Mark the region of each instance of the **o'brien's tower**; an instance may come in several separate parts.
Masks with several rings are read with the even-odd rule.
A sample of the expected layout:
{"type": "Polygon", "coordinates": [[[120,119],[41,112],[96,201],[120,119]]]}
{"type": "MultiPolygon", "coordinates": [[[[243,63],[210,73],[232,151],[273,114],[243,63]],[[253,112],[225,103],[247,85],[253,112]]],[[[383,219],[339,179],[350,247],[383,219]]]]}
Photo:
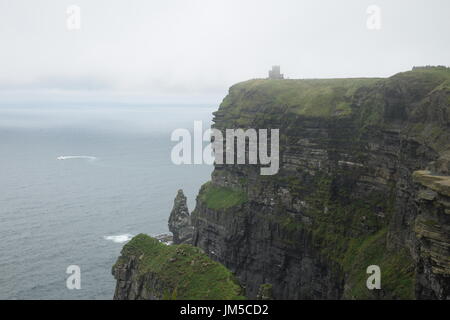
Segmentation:
{"type": "Polygon", "coordinates": [[[284,75],[280,73],[280,66],[272,66],[272,70],[269,71],[269,79],[284,79],[284,75]]]}

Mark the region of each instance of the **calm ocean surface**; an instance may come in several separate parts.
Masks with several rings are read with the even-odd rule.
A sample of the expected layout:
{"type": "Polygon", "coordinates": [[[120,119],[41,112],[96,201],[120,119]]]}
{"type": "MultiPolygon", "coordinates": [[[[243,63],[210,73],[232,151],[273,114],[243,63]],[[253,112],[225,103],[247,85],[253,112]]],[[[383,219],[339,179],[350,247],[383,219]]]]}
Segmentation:
{"type": "Polygon", "coordinates": [[[139,233],[156,234],[167,232],[167,221],[177,190],[183,188],[188,198],[189,210],[193,209],[196,195],[201,185],[210,179],[212,165],[173,165],[170,159],[171,148],[177,143],[170,140],[170,133],[177,128],[193,129],[193,121],[202,120],[205,128],[209,126],[214,108],[206,106],[63,106],[0,106],[0,299],[112,299],[115,283],[110,270],[127,238],[139,233]],[[67,290],[66,285],[66,267],[77,264],[81,269],[81,290],[67,290]]]}

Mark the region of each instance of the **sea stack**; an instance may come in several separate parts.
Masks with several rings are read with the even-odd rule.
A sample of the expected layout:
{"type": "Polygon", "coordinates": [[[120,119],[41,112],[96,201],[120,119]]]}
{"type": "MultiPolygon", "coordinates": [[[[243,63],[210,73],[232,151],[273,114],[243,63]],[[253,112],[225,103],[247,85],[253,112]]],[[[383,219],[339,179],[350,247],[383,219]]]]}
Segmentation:
{"type": "Polygon", "coordinates": [[[168,226],[170,231],[173,235],[173,244],[189,244],[192,242],[193,228],[191,223],[191,219],[187,205],[187,199],[182,190],[180,188],[174,201],[174,205],[169,218],[168,226]]]}

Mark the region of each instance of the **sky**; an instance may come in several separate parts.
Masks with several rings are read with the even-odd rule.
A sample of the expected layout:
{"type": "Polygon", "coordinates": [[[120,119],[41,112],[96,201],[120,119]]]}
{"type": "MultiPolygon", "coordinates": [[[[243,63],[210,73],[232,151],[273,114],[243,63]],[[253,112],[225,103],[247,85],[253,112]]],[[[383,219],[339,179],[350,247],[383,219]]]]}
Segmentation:
{"type": "Polygon", "coordinates": [[[280,65],[285,76],[291,78],[377,77],[385,77],[410,69],[416,65],[450,65],[450,1],[446,0],[165,0],[38,0],[0,0],[0,102],[41,101],[102,101],[152,103],[219,103],[232,84],[250,79],[266,77],[271,65],[280,65]],[[80,28],[74,27],[74,11],[67,11],[73,4],[80,9],[80,28]],[[375,13],[369,7],[374,5],[380,10],[377,14],[378,28],[368,27],[368,19],[373,19],[375,13]]]}

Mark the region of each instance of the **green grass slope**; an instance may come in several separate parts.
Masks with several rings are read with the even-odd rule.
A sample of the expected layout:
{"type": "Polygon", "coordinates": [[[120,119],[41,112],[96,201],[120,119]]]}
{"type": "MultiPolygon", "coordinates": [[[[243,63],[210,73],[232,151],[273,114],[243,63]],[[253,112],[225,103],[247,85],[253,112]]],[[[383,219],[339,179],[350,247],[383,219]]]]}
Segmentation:
{"type": "Polygon", "coordinates": [[[131,256],[139,257],[139,262],[138,267],[139,277],[145,277],[146,274],[151,273],[158,278],[158,283],[164,283],[163,299],[214,300],[243,299],[243,290],[237,282],[233,274],[221,264],[210,259],[201,249],[188,245],[174,245],[168,246],[151,237],[144,234],[140,234],[135,237],[123,247],[121,256],[116,264],[120,264],[126,261],[127,258],[131,256]]]}

